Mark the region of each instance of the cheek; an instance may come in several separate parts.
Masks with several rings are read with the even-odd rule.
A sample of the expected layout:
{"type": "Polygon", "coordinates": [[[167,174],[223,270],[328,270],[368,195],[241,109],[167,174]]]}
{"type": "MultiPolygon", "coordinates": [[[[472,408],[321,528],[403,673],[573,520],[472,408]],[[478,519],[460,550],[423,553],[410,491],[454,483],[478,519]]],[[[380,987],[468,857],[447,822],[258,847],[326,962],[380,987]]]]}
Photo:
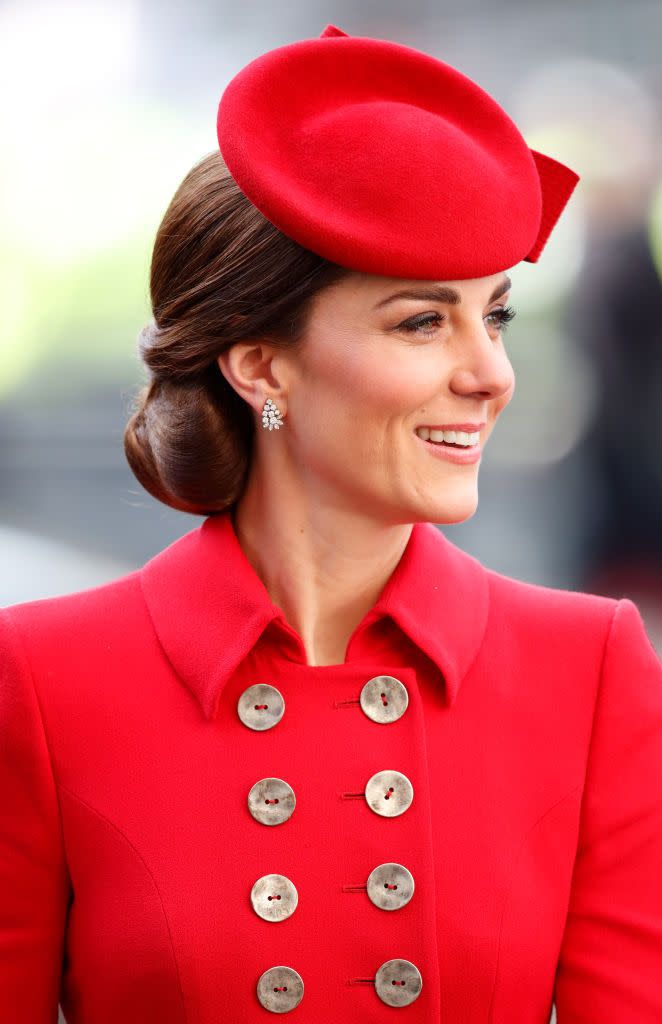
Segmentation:
{"type": "Polygon", "coordinates": [[[335,408],[336,414],[351,418],[354,423],[358,418],[367,427],[372,421],[376,427],[395,416],[409,414],[439,388],[427,362],[409,349],[406,353],[396,352],[386,344],[376,345],[363,349],[358,346],[341,360],[331,360],[314,372],[314,390],[326,407],[335,408]]]}
{"type": "Polygon", "coordinates": [[[292,404],[300,429],[298,441],[303,462],[326,475],[366,479],[399,459],[403,436],[403,419],[409,419],[437,395],[439,387],[439,357],[434,358],[430,350],[417,349],[381,336],[336,334],[323,338],[318,334],[314,344],[308,347],[292,404]]]}

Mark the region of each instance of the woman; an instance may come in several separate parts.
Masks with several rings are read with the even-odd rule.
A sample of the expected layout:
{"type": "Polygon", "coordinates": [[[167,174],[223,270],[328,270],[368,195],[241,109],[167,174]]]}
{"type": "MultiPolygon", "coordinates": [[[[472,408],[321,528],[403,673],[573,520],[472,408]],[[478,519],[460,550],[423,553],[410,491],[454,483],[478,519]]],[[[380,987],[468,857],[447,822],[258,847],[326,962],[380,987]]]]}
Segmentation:
{"type": "Polygon", "coordinates": [[[492,572],[446,539],[434,524],[461,522],[475,513],[481,452],[513,392],[514,376],[501,335],[513,314],[506,266],[537,259],[579,176],[550,157],[531,151],[504,111],[474,83],[441,61],[389,41],[354,38],[329,25],[320,37],[276,49],[248,64],[228,85],[218,110],[219,151],[200,161],[178,188],[157,234],[150,278],[155,323],[140,336],[149,377],[125,431],[127,460],[146,489],[169,506],[203,515],[203,522],[136,570],[100,587],[1,609],[0,995],[3,1021],[47,1024],[60,1001],[70,1024],[249,1024],[283,1012],[313,1024],[386,1022],[393,1011],[415,1022],[547,1024],[554,1001],[559,1024],[652,1024],[662,1017],[662,671],[634,602],[536,586],[492,572]]]}

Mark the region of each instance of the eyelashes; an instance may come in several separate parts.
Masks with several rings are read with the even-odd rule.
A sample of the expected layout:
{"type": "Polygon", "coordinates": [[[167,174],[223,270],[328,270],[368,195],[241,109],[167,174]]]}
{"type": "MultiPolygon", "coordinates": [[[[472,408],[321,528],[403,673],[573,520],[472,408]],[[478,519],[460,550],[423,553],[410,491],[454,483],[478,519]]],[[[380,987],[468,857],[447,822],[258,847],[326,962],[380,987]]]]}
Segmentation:
{"type": "MultiPolygon", "coordinates": [[[[398,328],[410,333],[420,333],[430,335],[435,331],[427,330],[422,330],[422,328],[432,325],[437,326],[447,318],[444,315],[437,313],[423,315],[409,319],[400,324],[398,328]]],[[[497,327],[501,331],[505,331],[509,323],[514,319],[517,311],[510,305],[506,306],[500,307],[488,314],[488,319],[496,318],[497,327]]]]}
{"type": "Polygon", "coordinates": [[[490,314],[488,314],[489,317],[496,316],[499,329],[504,330],[506,329],[509,323],[516,315],[516,311],[514,307],[508,305],[503,307],[499,307],[490,314]]]}

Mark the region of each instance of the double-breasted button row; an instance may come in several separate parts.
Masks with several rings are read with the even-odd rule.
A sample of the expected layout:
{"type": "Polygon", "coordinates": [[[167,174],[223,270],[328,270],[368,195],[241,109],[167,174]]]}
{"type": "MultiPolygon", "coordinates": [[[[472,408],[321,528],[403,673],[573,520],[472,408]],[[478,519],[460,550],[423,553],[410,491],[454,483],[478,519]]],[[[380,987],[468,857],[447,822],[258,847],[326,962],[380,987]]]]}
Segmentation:
{"type": "MultiPolygon", "coordinates": [[[[403,683],[395,677],[388,675],[379,675],[368,680],[362,688],[359,697],[359,705],[368,718],[380,724],[389,724],[401,718],[408,706],[408,692],[403,683]]],[[[285,710],[285,703],[282,693],[272,684],[258,683],[250,686],[243,691],[238,700],[237,709],[240,720],[248,727],[257,731],[263,731],[274,727],[283,717],[285,710]]]]}
{"type": "MultiPolygon", "coordinates": [[[[247,801],[249,810],[254,819],[263,824],[273,826],[287,821],[293,813],[296,805],[296,798],[293,788],[284,780],[277,777],[266,777],[254,783],[248,794],[247,801]]],[[[403,813],[411,806],[413,799],[413,786],[407,776],[397,770],[381,770],[370,777],[365,785],[364,794],[368,807],[376,813],[385,817],[394,817],[403,813]]]]}
{"type": "MultiPolygon", "coordinates": [[[[368,877],[365,888],[368,896],[373,904],[382,910],[393,911],[399,909],[409,903],[413,895],[415,884],[411,872],[404,866],[398,863],[388,862],[376,866],[368,877]]],[[[259,916],[266,921],[277,922],[287,919],[294,913],[298,904],[298,893],[295,885],[291,879],[284,875],[276,873],[270,873],[259,878],[253,885],[250,895],[252,907],[259,916]]]]}
{"type": "MultiPolygon", "coordinates": [[[[358,702],[365,715],[377,724],[388,724],[401,718],[408,706],[408,693],[402,682],[393,676],[379,675],[368,680],[361,689],[358,702]]],[[[366,782],[363,794],[369,809],[383,817],[394,817],[406,812],[413,800],[413,786],[407,776],[396,770],[385,769],[377,772],[366,782]]],[[[297,806],[294,790],[285,780],[275,777],[259,779],[251,788],[248,795],[248,808],[254,819],[263,824],[274,826],[288,821],[297,806]]],[[[414,878],[404,865],[388,862],[375,867],[366,881],[365,890],[372,903],[380,909],[394,911],[408,904],[414,894],[414,878]]],[[[294,882],[285,875],[272,873],[260,877],[253,885],[250,896],[253,909],[264,920],[277,923],[291,916],[298,906],[298,893],[294,882]]],[[[248,686],[238,698],[237,711],[242,723],[255,731],[264,731],[277,725],[285,713],[285,702],[281,692],[272,684],[259,683],[248,686]]],[[[384,1003],[394,1007],[405,1006],[414,1001],[421,991],[422,979],[418,968],[408,960],[396,958],[383,963],[374,975],[375,990],[384,1003]]],[[[301,975],[291,966],[277,965],[265,971],[257,982],[257,994],[261,1005],[272,1012],[285,1013],[295,1008],[303,999],[304,985],[301,975]]]]}
{"type": "MultiPolygon", "coordinates": [[[[419,970],[410,960],[395,958],[384,962],[377,970],[374,979],[376,992],[380,999],[389,1006],[400,1007],[411,1004],[420,994],[422,987],[422,977],[419,970]]],[[[276,1013],[283,1013],[294,1009],[302,1000],[304,992],[303,978],[294,968],[284,965],[278,965],[270,968],[261,975],[257,984],[257,995],[262,1007],[276,1013]]]]}

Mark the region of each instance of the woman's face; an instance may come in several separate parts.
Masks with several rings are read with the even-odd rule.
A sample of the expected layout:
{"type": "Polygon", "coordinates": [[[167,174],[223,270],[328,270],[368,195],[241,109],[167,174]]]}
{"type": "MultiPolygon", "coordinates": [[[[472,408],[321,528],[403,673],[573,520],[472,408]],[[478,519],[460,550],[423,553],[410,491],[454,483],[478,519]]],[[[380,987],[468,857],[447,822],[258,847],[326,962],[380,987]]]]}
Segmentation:
{"type": "Polygon", "coordinates": [[[449,282],[417,281],[355,273],[314,296],[308,332],[299,348],[278,351],[271,363],[277,380],[284,382],[283,395],[284,427],[277,432],[258,429],[267,459],[271,443],[283,443],[309,500],[336,503],[391,524],[424,521],[439,523],[461,522],[474,514],[477,506],[477,479],[481,460],[459,462],[445,456],[462,450],[424,441],[417,436],[416,428],[452,424],[473,424],[479,433],[478,451],[484,448],[498,416],[513,395],[515,379],[502,337],[499,312],[508,302],[510,280],[501,272],[488,277],[449,282]],[[405,290],[422,294],[394,298],[395,293],[405,290]]]}

